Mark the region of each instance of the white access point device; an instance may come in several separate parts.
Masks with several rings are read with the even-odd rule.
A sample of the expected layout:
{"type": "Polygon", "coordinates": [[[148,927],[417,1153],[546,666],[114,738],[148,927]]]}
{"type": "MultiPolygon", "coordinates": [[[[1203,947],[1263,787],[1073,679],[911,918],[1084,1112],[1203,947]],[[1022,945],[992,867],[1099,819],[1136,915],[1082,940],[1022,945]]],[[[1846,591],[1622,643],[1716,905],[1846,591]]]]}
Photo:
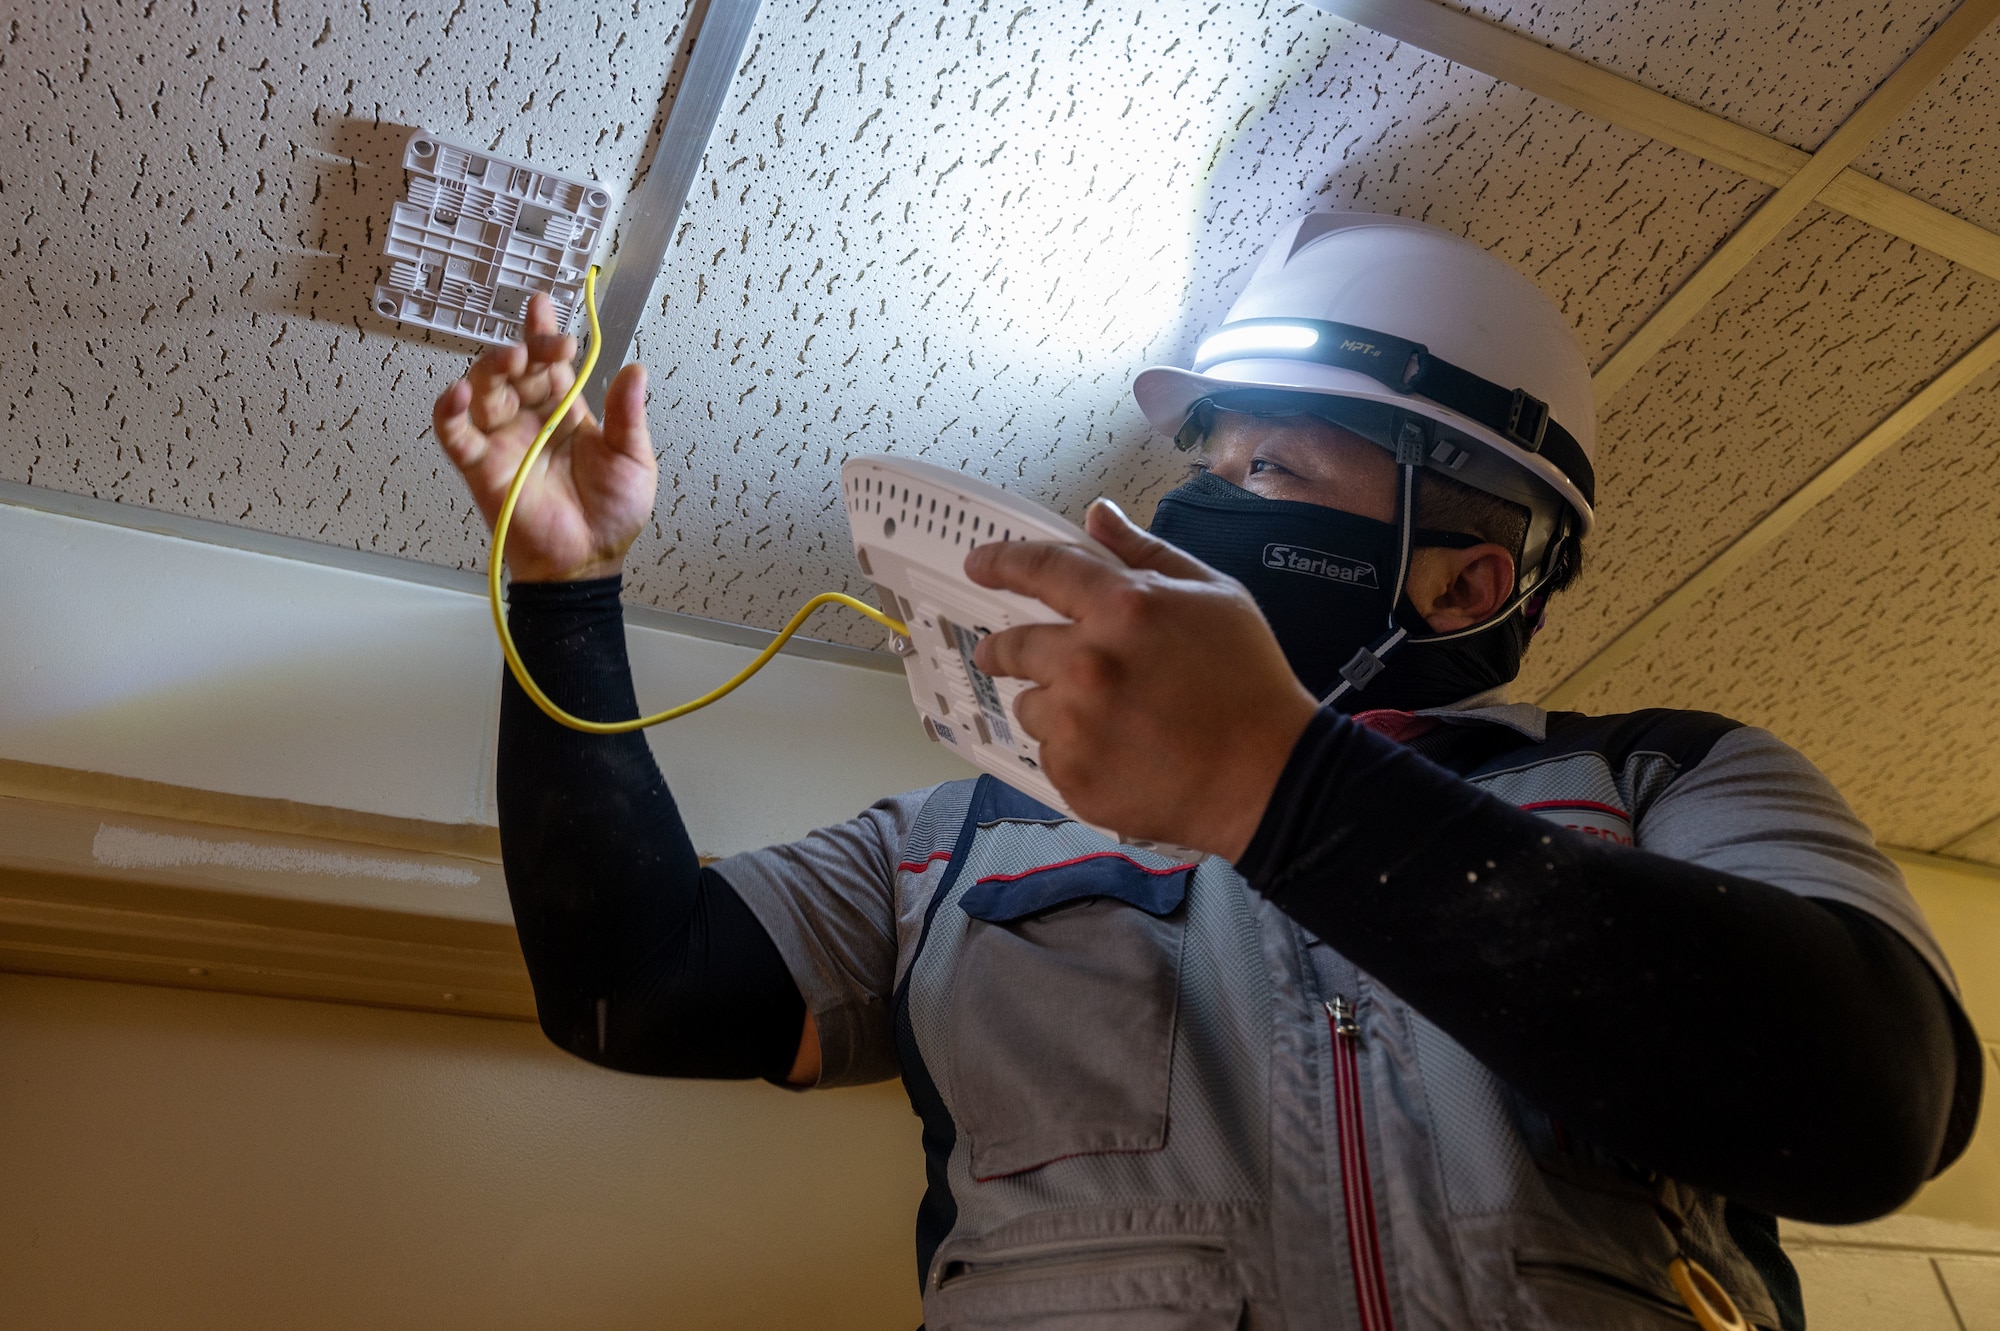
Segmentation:
{"type": "Polygon", "coordinates": [[[408,197],[394,205],[385,233],[384,250],[391,266],[372,294],[372,307],[382,316],[499,346],[519,341],[528,299],[539,291],[552,296],[561,332],[577,333],[582,325],[584,277],[613,205],[613,194],[602,184],[567,177],[418,130],[406,143],[402,166],[409,174],[408,197]]]}
{"type": "MultiPolygon", "coordinates": [[[[1016,699],[1033,685],[1020,679],[990,677],[972,661],[978,641],[992,632],[1022,624],[1069,622],[1045,604],[1013,593],[980,587],[963,574],[964,557],[979,544],[1003,541],[1054,541],[1077,545],[1116,565],[1119,559],[1080,528],[1047,508],[965,474],[919,460],[885,455],[862,455],[842,464],[842,487],[857,563],[877,588],[883,609],[908,627],[910,635],[893,638],[927,735],[977,766],[1065,816],[1075,816],[1040,767],[1040,745],[1022,730],[1013,712],[1016,699]]],[[[1198,861],[1202,854],[1180,847],[1123,837],[1110,828],[1097,828],[1126,844],[1198,861]]]]}

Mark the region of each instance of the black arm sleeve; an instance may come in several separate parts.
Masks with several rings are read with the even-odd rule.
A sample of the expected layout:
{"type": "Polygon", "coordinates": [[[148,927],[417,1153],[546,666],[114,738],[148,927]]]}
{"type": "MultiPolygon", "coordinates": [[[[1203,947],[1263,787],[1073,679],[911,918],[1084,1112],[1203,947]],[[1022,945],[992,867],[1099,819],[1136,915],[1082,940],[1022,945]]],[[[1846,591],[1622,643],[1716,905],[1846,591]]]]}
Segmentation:
{"type": "Polygon", "coordinates": [[[1954,1008],[1913,948],[1869,915],[1725,873],[1581,836],[1494,798],[1407,749],[1324,709],[1299,741],[1239,869],[1259,892],[1412,1004],[1539,1108],[1636,1163],[1777,1214],[1833,1224],[1871,1218],[1899,1206],[1940,1163],[1955,1090],[1977,1099],[1979,1069],[1955,1071],[1954,1008]]]}
{"type": "MultiPolygon", "coordinates": [[[[594,1063],[629,1072],[688,1077],[785,1079],[800,1043],[804,1002],[772,940],[735,891],[715,871],[701,867],[676,806],[642,734],[596,737],[563,727],[544,716],[508,673],[503,685],[496,783],[505,877],[542,1027],[553,1043],[594,1063]]],[[[579,583],[512,586],[511,629],[530,674],[555,702],[587,720],[617,720],[639,715],[626,654],[618,577],[579,583]]]]}

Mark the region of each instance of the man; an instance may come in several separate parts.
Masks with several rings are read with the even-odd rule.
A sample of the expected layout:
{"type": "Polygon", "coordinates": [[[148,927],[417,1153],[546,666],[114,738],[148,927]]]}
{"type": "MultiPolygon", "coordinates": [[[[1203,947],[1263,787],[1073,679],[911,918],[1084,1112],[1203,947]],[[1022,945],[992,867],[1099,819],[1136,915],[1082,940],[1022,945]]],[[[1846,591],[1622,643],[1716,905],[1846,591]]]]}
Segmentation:
{"type": "MultiPolygon", "coordinates": [[[[552,725],[507,681],[498,790],[507,876],[545,1031],[566,1050],[625,1071],[833,1086],[902,1075],[924,1127],[930,1186],[918,1219],[919,1270],[930,1327],[1684,1327],[1692,1262],[1759,1326],[1804,1325],[1773,1214],[1840,1223],[1886,1213],[1962,1150],[1979,1100],[1980,1056],[1944,963],[1898,876],[1822,775],[1770,735],[1705,713],[1551,714],[1501,698],[1549,596],[1573,575],[1593,492],[1588,368],[1563,317],[1530,283],[1472,244],[1406,219],[1316,213],[1283,230],[1192,372],[1155,367],[1134,384],[1142,411],[1195,456],[1191,479],[1162,500],[1150,536],[1101,501],[1086,522],[1124,569],[1054,544],[988,544],[967,560],[974,579],[1042,599],[1073,621],[994,633],[978,650],[984,669],[1034,681],[1017,708],[1050,777],[1082,818],[1208,854],[1196,865],[1115,843],[985,776],[885,800],[848,823],[702,869],[642,739],[592,739],[552,725]]],[[[514,633],[533,674],[558,702],[594,720],[635,716],[615,576],[650,507],[654,478],[639,366],[613,382],[602,427],[579,411],[522,499],[511,544],[514,633]]],[[[436,430],[489,519],[575,352],[538,305],[527,347],[489,353],[438,400],[436,430]]]]}

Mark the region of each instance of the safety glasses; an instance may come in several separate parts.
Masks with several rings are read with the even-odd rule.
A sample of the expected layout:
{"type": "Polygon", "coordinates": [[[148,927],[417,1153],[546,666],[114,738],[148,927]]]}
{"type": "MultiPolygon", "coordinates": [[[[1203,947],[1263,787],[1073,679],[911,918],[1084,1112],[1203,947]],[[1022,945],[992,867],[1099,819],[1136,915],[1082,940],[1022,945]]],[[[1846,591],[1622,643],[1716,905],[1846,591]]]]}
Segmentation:
{"type": "MultiPolygon", "coordinates": [[[[1380,412],[1370,410],[1375,404],[1263,390],[1245,390],[1197,400],[1176,436],[1176,448],[1184,453],[1198,449],[1214,428],[1219,414],[1234,414],[1266,419],[1310,418],[1322,420],[1388,448],[1382,440],[1361,425],[1388,424],[1367,419],[1380,412]]],[[[1418,527],[1412,531],[1411,548],[1427,547],[1465,549],[1484,543],[1485,538],[1473,534],[1418,527]]]]}

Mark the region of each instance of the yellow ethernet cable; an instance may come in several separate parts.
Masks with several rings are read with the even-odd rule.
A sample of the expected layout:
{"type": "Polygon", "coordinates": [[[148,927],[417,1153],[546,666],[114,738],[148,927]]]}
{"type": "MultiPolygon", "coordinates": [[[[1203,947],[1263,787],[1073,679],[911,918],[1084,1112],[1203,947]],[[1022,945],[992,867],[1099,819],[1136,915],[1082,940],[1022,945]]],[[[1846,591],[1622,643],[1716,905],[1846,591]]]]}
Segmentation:
{"type": "Polygon", "coordinates": [[[601,347],[595,291],[599,268],[594,263],[587,271],[584,296],[591,337],[581,369],[528,448],[511,483],[495,524],[489,570],[489,599],[494,625],[509,669],[522,689],[549,718],[567,727],[590,734],[611,735],[627,733],[683,717],[727,696],[761,670],[819,607],[837,603],[858,612],[899,635],[907,636],[906,626],[855,597],[831,591],[814,596],[801,607],[753,661],[718,687],[691,701],[648,716],[614,722],[594,722],[580,718],[560,707],[536,684],[519,655],[507,623],[502,594],[503,553],[512,516],[530,470],[574,404],[596,364],[601,347]]]}

